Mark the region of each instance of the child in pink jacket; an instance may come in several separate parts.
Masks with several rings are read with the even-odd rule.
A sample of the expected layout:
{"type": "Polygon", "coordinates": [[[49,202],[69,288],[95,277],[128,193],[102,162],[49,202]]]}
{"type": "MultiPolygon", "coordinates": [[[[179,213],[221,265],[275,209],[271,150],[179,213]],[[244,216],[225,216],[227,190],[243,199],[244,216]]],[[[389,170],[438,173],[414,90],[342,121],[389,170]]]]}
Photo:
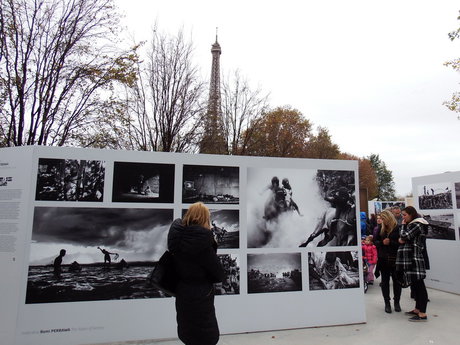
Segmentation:
{"type": "Polygon", "coordinates": [[[369,284],[373,284],[374,278],[374,273],[373,273],[375,265],[376,265],[378,256],[377,255],[377,251],[376,247],[373,243],[372,240],[372,236],[367,236],[363,242],[362,241],[363,254],[363,258],[367,261],[369,268],[368,266],[368,271],[367,275],[366,280],[369,284]]]}

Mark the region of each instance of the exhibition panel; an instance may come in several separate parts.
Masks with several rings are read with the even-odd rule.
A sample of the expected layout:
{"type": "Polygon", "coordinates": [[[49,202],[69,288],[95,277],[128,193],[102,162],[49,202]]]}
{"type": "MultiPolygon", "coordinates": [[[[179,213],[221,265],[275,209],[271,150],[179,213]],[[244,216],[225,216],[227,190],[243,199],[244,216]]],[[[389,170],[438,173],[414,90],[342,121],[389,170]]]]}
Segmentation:
{"type": "Polygon", "coordinates": [[[166,238],[170,224],[194,202],[201,201],[210,208],[213,234],[218,244],[218,254],[227,275],[223,282],[215,285],[217,313],[221,334],[365,322],[361,253],[358,241],[358,166],[356,161],[271,158],[45,147],[1,148],[0,171],[0,207],[16,212],[1,212],[0,233],[3,243],[8,238],[15,240],[15,248],[2,249],[2,269],[8,276],[7,290],[0,296],[2,304],[8,306],[8,314],[2,311],[1,334],[13,344],[76,344],[176,337],[174,298],[146,285],[146,278],[166,248],[166,238]]]}

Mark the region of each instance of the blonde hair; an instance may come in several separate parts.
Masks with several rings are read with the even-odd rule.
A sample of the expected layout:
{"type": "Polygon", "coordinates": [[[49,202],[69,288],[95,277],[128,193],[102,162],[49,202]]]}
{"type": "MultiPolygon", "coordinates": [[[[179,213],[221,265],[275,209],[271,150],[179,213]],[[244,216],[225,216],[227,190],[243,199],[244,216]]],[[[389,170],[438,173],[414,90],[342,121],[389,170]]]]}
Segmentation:
{"type": "Polygon", "coordinates": [[[379,233],[382,235],[389,234],[395,229],[397,225],[397,221],[395,217],[392,212],[388,210],[383,210],[380,215],[382,220],[381,232],[379,233]]]}
{"type": "Polygon", "coordinates": [[[202,202],[198,202],[191,205],[185,214],[182,220],[182,224],[185,226],[198,225],[203,227],[209,229],[211,228],[210,221],[210,211],[202,202]]]}

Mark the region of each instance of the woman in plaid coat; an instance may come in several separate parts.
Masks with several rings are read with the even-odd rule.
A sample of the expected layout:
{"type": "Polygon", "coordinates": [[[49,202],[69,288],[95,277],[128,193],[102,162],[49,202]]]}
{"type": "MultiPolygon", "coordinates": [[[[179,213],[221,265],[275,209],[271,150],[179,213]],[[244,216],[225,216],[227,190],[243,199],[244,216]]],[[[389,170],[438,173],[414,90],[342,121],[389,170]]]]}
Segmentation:
{"type": "Polygon", "coordinates": [[[410,281],[416,302],[416,308],[405,314],[413,316],[408,321],[427,321],[426,307],[428,300],[427,291],[424,282],[426,275],[426,268],[423,253],[425,242],[424,236],[425,236],[424,226],[429,223],[419,215],[414,207],[408,206],[402,210],[403,221],[401,226],[399,243],[401,244],[398,250],[396,264],[397,271],[402,271],[406,273],[407,277],[410,281]]]}

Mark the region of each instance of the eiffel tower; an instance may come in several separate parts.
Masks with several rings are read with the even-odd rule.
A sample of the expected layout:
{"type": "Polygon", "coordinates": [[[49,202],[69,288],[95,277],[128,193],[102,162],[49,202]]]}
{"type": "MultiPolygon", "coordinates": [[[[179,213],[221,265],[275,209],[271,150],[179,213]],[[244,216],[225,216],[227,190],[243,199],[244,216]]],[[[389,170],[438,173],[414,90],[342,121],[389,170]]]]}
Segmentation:
{"type": "Polygon", "coordinates": [[[212,65],[210,83],[210,90],[209,94],[208,107],[204,121],[204,133],[200,145],[200,153],[217,154],[228,154],[226,138],[224,131],[223,119],[221,105],[220,80],[220,56],[222,52],[216,32],[216,40],[211,49],[212,57],[212,65]]]}

